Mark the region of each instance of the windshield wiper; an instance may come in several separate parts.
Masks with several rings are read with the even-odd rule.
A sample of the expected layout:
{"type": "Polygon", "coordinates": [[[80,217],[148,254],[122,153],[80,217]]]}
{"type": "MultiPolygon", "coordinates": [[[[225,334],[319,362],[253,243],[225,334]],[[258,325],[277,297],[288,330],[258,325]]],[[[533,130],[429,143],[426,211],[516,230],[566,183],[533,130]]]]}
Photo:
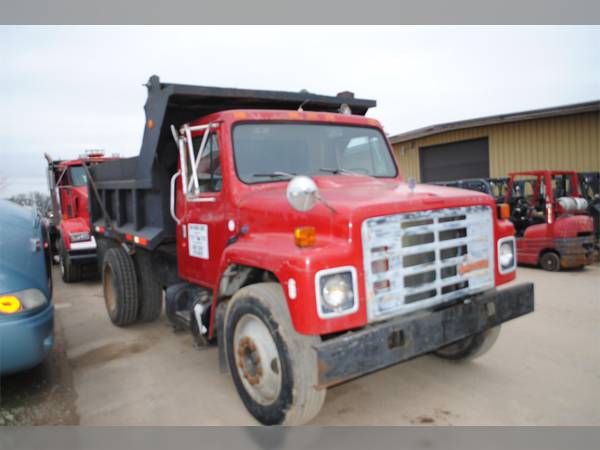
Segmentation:
{"type": "Polygon", "coordinates": [[[362,176],[373,177],[370,175],[357,172],[341,168],[333,169],[335,168],[319,168],[320,171],[327,172],[337,175],[338,174],[343,174],[355,176],[362,176]]]}
{"type": "Polygon", "coordinates": [[[288,178],[292,178],[296,175],[295,173],[291,173],[279,171],[273,171],[275,172],[267,173],[263,173],[253,174],[252,177],[263,178],[282,178],[280,177],[288,178]]]}

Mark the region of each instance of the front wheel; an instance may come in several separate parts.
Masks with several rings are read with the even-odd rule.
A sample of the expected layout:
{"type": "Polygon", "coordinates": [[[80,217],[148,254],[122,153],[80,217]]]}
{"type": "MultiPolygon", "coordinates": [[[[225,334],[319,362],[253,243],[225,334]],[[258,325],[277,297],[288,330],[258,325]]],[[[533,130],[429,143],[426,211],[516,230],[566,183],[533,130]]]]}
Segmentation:
{"type": "Polygon", "coordinates": [[[62,278],[65,283],[71,283],[80,281],[82,278],[82,267],[73,263],[67,251],[63,240],[61,238],[59,245],[59,261],[61,274],[62,278]]]}
{"type": "Polygon", "coordinates": [[[471,360],[481,356],[489,351],[498,338],[501,326],[499,325],[480,333],[473,335],[441,348],[434,352],[435,355],[441,358],[458,362],[471,360]]]}
{"type": "Polygon", "coordinates": [[[286,300],[280,285],[276,283],[261,283],[246,287],[237,292],[231,300],[226,313],[225,322],[225,341],[228,363],[236,389],[249,412],[261,423],[267,425],[298,425],[306,423],[317,415],[324,402],[326,389],[316,389],[317,377],[317,361],[313,345],[320,341],[319,336],[298,335],[291,322],[286,300]]]}
{"type": "Polygon", "coordinates": [[[548,251],[541,256],[540,260],[540,264],[543,269],[549,271],[556,271],[560,270],[560,256],[556,253],[552,251],[548,251]]]}

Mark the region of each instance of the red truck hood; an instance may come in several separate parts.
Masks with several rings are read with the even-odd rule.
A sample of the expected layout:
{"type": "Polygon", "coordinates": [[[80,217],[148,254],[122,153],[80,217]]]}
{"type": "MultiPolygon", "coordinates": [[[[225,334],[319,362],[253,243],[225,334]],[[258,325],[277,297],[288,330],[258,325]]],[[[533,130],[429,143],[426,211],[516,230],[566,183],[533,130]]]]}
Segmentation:
{"type": "Polygon", "coordinates": [[[366,218],[404,212],[483,204],[494,206],[495,202],[490,196],[473,191],[432,185],[418,184],[412,192],[408,184],[395,179],[379,179],[363,176],[336,175],[313,177],[319,189],[320,195],[326,205],[321,202],[310,211],[305,213],[296,211],[288,204],[286,197],[287,182],[280,182],[264,185],[243,197],[239,203],[239,218],[242,225],[247,224],[252,232],[261,231],[280,232],[290,232],[297,226],[310,225],[338,237],[348,237],[349,224],[358,225],[366,218]]]}

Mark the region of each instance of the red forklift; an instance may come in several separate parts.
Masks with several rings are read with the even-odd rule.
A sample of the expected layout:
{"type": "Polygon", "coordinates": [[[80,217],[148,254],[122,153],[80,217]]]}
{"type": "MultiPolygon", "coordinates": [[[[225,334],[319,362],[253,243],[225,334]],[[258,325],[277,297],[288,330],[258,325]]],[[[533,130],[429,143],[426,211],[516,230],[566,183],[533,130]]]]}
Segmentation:
{"type": "Polygon", "coordinates": [[[88,186],[87,167],[118,158],[118,156],[106,157],[102,150],[88,150],[77,159],[69,160],[58,160],[54,161],[50,155],[44,154],[48,164],[47,174],[52,206],[51,246],[54,262],[60,263],[62,279],[67,283],[80,281],[89,272],[96,272],[96,242],[94,237],[90,232],[88,200],[88,186]]]}
{"type": "Polygon", "coordinates": [[[594,240],[593,231],[593,220],[587,212],[588,203],[580,194],[577,173],[573,171],[538,170],[510,173],[504,201],[510,206],[510,218],[515,226],[517,241],[517,260],[519,264],[540,266],[547,271],[557,271],[563,269],[578,269],[593,263],[594,240]]]}

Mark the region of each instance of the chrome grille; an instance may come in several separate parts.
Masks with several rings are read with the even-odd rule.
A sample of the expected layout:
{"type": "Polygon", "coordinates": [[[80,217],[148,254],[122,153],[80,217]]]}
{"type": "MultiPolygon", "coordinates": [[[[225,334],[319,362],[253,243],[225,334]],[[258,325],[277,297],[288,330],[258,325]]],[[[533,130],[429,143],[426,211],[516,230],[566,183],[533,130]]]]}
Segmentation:
{"type": "Polygon", "coordinates": [[[453,299],[482,291],[494,285],[493,216],[489,206],[471,206],[400,214],[371,218],[364,221],[361,229],[363,250],[366,293],[369,320],[376,320],[434,306],[453,299]]]}

